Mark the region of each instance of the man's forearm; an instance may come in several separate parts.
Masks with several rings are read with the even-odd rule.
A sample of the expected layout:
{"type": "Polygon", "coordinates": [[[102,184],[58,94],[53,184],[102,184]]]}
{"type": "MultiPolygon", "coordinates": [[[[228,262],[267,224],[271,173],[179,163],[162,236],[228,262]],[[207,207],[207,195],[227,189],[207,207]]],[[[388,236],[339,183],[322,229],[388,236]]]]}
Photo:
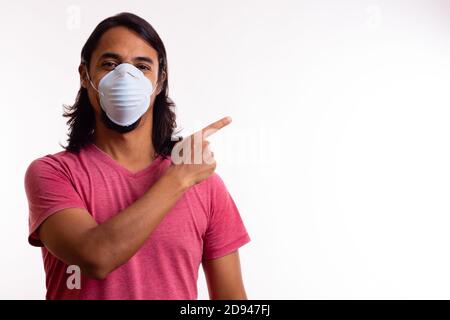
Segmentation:
{"type": "Polygon", "coordinates": [[[153,231],[169,211],[188,188],[183,182],[172,174],[169,167],[162,177],[147,191],[139,199],[116,215],[105,222],[89,230],[86,235],[84,243],[86,250],[92,250],[91,253],[96,255],[98,263],[96,272],[102,278],[115,269],[129,260],[145,242],[153,231]]]}

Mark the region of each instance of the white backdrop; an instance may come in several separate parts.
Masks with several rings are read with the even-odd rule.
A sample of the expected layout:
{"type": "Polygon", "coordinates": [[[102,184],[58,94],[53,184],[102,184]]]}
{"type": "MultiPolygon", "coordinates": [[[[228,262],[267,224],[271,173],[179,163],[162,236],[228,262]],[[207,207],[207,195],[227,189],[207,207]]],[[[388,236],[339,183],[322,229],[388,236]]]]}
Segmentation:
{"type": "MultiPolygon", "coordinates": [[[[124,11],[136,13],[149,21],[161,36],[168,52],[170,94],[177,104],[178,123],[186,135],[223,116],[230,115],[234,122],[211,140],[221,174],[239,208],[252,240],[240,250],[245,285],[250,299],[450,298],[450,257],[448,253],[450,216],[450,125],[450,84],[449,2],[445,0],[404,1],[400,0],[220,1],[22,1],[2,1],[0,5],[1,111],[0,138],[2,150],[1,163],[0,299],[24,298],[43,299],[45,292],[44,274],[40,250],[27,244],[28,210],[23,185],[24,172],[30,162],[39,156],[60,151],[67,131],[61,105],[73,103],[79,84],[77,69],[82,45],[98,23],[106,17],[124,11]]],[[[204,277],[200,268],[199,299],[208,298],[204,277]]]]}

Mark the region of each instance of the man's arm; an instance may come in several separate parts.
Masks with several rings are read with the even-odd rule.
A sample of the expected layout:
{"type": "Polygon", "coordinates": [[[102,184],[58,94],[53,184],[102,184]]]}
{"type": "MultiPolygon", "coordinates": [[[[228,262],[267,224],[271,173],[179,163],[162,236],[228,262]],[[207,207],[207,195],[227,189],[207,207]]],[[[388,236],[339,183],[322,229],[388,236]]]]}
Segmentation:
{"type": "MultiPolygon", "coordinates": [[[[141,197],[132,204],[103,223],[99,225],[86,210],[73,208],[62,210],[46,219],[41,225],[38,231],[40,239],[47,249],[55,256],[66,263],[72,265],[78,265],[85,275],[99,279],[104,279],[109,273],[129,260],[139,249],[164,217],[188,188],[205,179],[213,173],[216,167],[216,163],[213,156],[208,147],[208,142],[204,138],[208,135],[204,134],[202,140],[195,142],[207,151],[204,155],[206,160],[199,164],[183,163],[170,165],[159,180],[141,197]]],[[[210,134],[222,128],[231,122],[231,118],[224,118],[205,127],[202,131],[210,134]]],[[[191,153],[200,146],[191,144],[194,139],[190,138],[178,143],[191,149],[191,153]]]]}
{"type": "Polygon", "coordinates": [[[107,274],[127,261],[135,254],[170,209],[181,196],[187,187],[181,183],[179,179],[169,172],[156,182],[142,197],[110,219],[99,225],[86,210],[77,208],[64,209],[46,219],[38,230],[40,239],[50,252],[66,263],[78,265],[85,275],[99,279],[105,278],[107,274]]]}
{"type": "Polygon", "coordinates": [[[246,294],[242,278],[239,256],[239,251],[237,250],[232,253],[220,258],[203,261],[202,263],[208,287],[209,295],[211,300],[247,300],[246,294]]]}

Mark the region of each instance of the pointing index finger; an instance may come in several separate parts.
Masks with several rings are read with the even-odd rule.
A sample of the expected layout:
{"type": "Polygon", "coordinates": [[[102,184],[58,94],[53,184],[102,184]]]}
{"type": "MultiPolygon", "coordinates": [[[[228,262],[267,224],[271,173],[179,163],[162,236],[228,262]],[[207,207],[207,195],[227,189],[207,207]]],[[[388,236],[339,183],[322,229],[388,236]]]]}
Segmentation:
{"type": "Polygon", "coordinates": [[[204,138],[208,137],[217,131],[221,129],[231,123],[232,119],[228,116],[214,122],[202,129],[202,134],[204,138]]]}

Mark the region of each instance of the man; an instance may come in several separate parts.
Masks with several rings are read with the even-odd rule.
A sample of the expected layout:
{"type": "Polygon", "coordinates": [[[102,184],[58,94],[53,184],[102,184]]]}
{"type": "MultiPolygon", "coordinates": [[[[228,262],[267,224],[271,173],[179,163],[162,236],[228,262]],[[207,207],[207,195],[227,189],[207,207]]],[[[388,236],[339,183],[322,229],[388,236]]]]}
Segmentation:
{"type": "Polygon", "coordinates": [[[81,85],[75,104],[65,112],[70,128],[68,145],[64,151],[36,159],[29,165],[25,177],[25,187],[29,204],[29,244],[41,247],[46,275],[47,299],[197,299],[198,268],[202,264],[211,299],[247,299],[241,274],[238,248],[251,241],[236,206],[221,178],[214,172],[216,163],[206,137],[230,123],[230,117],[223,118],[200,131],[200,139],[174,139],[175,115],[172,109],[173,103],[168,96],[168,74],[165,48],[157,33],[148,22],[131,13],[123,13],[104,20],[96,27],[83,48],[79,70],[81,85]],[[201,148],[201,161],[194,160],[201,148]],[[80,275],[77,283],[77,269],[80,275]]]}

